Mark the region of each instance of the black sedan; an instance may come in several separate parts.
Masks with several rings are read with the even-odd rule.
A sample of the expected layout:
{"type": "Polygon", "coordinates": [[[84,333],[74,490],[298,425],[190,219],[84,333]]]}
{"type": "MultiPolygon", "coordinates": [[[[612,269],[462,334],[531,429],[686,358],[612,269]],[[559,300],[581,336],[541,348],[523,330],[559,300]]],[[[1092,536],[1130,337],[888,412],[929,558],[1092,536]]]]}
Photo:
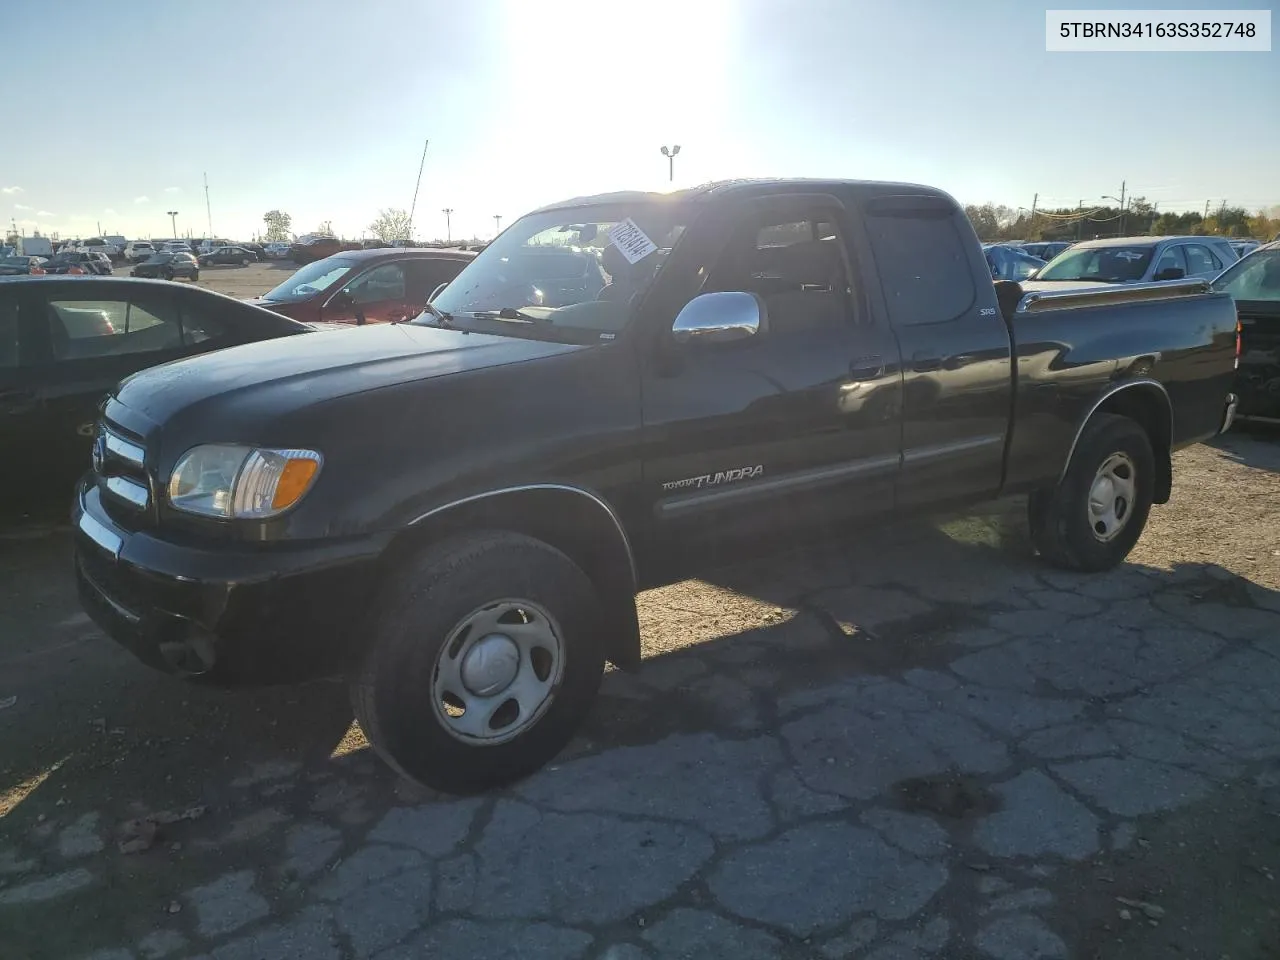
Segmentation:
{"type": "Polygon", "coordinates": [[[11,256],[0,256],[0,276],[26,275],[32,273],[34,269],[38,271],[47,260],[45,258],[30,256],[11,256]]]}
{"type": "Polygon", "coordinates": [[[200,266],[215,265],[237,265],[246,266],[257,259],[255,254],[249,249],[239,246],[224,246],[216,248],[207,254],[203,254],[198,257],[198,262],[200,266]]]}
{"type": "Polygon", "coordinates": [[[183,276],[195,281],[199,276],[199,265],[195,257],[189,253],[175,252],[173,253],[158,253],[133,268],[129,273],[133,277],[171,280],[183,276]]]}
{"type": "Polygon", "coordinates": [[[49,503],[61,510],[76,477],[89,468],[94,425],[100,400],[118,382],[143,368],[228,346],[310,332],[314,329],[278,314],[199,287],[125,278],[16,276],[0,279],[0,458],[7,467],[0,470],[0,513],[13,514],[49,503]]]}

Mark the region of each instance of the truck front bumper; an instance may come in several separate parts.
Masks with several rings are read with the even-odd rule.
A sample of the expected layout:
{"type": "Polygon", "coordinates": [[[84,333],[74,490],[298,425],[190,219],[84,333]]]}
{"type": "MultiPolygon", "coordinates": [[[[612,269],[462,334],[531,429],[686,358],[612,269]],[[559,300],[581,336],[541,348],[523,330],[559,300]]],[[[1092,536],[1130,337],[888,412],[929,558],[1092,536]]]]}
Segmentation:
{"type": "Polygon", "coordinates": [[[96,487],[82,483],[72,510],[75,573],[81,605],[95,623],[144,662],[160,670],[228,685],[293,682],[342,672],[360,648],[363,623],[376,582],[377,564],[389,537],[345,538],[319,543],[254,544],[239,542],[176,542],[154,531],[122,529],[103,508],[96,487]]]}

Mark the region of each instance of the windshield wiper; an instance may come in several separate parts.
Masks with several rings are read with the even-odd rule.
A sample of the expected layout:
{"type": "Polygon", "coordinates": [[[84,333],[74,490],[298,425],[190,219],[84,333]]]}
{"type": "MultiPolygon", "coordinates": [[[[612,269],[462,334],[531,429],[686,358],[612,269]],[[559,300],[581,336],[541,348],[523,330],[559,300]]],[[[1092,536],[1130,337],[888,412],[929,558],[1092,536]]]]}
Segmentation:
{"type": "Polygon", "coordinates": [[[531,323],[550,322],[544,318],[538,318],[514,307],[503,307],[497,310],[473,311],[469,314],[475,318],[488,319],[494,319],[527,322],[531,323]]]}
{"type": "Polygon", "coordinates": [[[424,305],[424,311],[436,318],[440,326],[446,328],[451,326],[453,322],[453,316],[450,314],[435,307],[432,303],[429,302],[424,305]]]}

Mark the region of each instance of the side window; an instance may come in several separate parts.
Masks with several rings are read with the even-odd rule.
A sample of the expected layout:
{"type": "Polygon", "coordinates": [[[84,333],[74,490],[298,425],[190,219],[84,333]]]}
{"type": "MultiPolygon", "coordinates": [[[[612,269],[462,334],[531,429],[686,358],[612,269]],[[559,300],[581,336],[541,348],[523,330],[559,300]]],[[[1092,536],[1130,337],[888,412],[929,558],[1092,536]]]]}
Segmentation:
{"type": "Polygon", "coordinates": [[[168,350],[180,347],[182,342],[180,326],[175,311],[165,302],[140,302],[62,298],[46,302],[45,309],[54,359],[59,361],[84,359],[168,350]]]}
{"type": "Polygon", "coordinates": [[[405,295],[405,277],[401,263],[388,263],[376,267],[364,274],[348,288],[356,304],[364,304],[382,301],[403,299],[405,295]]]}
{"type": "Polygon", "coordinates": [[[187,346],[230,338],[230,332],[225,322],[217,318],[207,306],[193,297],[182,297],[181,309],[182,339],[187,346]]]}
{"type": "Polygon", "coordinates": [[[439,258],[422,258],[404,261],[401,265],[405,274],[406,299],[415,304],[424,304],[438,285],[452,281],[465,265],[464,261],[439,258]]]}
{"type": "Polygon", "coordinates": [[[1188,275],[1203,275],[1211,273],[1221,268],[1221,264],[1208,248],[1199,244],[1186,244],[1185,249],[1188,265],[1188,275]]]}
{"type": "Polygon", "coordinates": [[[0,370],[18,367],[20,360],[20,337],[18,306],[16,298],[0,299],[0,370]]]}
{"type": "Polygon", "coordinates": [[[1164,250],[1154,269],[1152,276],[1157,276],[1164,271],[1170,269],[1179,269],[1187,274],[1187,265],[1182,253],[1182,247],[1178,245],[1172,245],[1164,250]]]}
{"type": "Polygon", "coordinates": [[[770,334],[775,336],[810,330],[836,328],[851,322],[850,287],[844,247],[836,233],[831,216],[817,216],[810,203],[787,212],[759,212],[733,232],[729,244],[704,285],[704,291],[747,291],[759,295],[766,304],[770,334]]]}
{"type": "Polygon", "coordinates": [[[968,246],[956,226],[955,215],[949,211],[913,211],[909,209],[870,215],[866,222],[878,271],[884,290],[891,322],[896,325],[914,325],[943,322],[958,319],[972,307],[976,298],[976,290],[967,254],[968,246]]]}

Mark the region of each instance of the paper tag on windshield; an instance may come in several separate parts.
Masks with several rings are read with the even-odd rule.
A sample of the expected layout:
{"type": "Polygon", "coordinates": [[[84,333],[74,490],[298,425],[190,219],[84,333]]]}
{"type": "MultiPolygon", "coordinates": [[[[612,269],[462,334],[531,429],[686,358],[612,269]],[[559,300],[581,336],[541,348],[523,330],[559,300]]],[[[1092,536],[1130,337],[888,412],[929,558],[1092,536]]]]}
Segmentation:
{"type": "Polygon", "coordinates": [[[630,264],[634,264],[657,250],[657,246],[634,222],[630,217],[615,224],[608,232],[609,241],[617,247],[630,264]]]}

